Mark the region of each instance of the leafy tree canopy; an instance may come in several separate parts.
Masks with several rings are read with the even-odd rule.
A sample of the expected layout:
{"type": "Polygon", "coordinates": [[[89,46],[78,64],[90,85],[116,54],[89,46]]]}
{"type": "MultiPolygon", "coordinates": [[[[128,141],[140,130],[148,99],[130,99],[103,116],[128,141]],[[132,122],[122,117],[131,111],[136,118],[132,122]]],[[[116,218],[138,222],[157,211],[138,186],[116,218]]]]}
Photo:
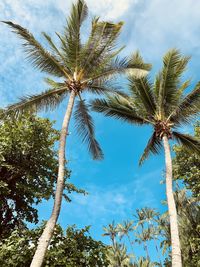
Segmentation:
{"type": "MultiPolygon", "coordinates": [[[[1,223],[0,230],[0,238],[9,233],[15,227],[23,224],[23,221],[38,223],[38,218],[37,211],[34,205],[39,203],[44,199],[49,199],[54,190],[54,183],[56,180],[58,166],[56,152],[54,146],[59,137],[59,132],[53,128],[53,123],[46,119],[39,118],[35,116],[26,114],[22,116],[17,120],[11,117],[1,121],[0,130],[0,188],[1,192],[0,205],[0,219],[1,223]]],[[[65,187],[67,193],[71,193],[72,191],[83,192],[82,190],[78,190],[75,186],[66,182],[65,187]]],[[[66,171],[66,179],[69,178],[69,171],[66,171]]],[[[68,201],[70,199],[65,195],[68,201]]]]}
{"type": "MultiPolygon", "coordinates": [[[[200,197],[200,178],[199,180],[200,174],[200,155],[198,154],[192,153],[187,150],[182,146],[177,146],[174,147],[175,154],[176,152],[176,156],[174,159],[174,178],[177,179],[182,179],[184,182],[187,188],[190,189],[195,197],[200,197]]],[[[195,135],[196,137],[200,138],[200,122],[197,122],[194,129],[195,131],[195,135]]]]}
{"type": "MultiPolygon", "coordinates": [[[[57,225],[46,256],[45,261],[43,266],[46,267],[72,267],[76,266],[83,267],[108,267],[108,262],[106,256],[107,247],[103,243],[99,241],[94,240],[89,234],[89,227],[86,227],[80,230],[77,229],[75,225],[68,227],[64,233],[63,229],[58,225],[57,225]]],[[[11,235],[0,243],[0,266],[5,267],[29,267],[31,262],[32,257],[37,243],[38,237],[42,234],[43,226],[32,230],[25,229],[21,230],[17,230],[13,231],[11,235]]]]}

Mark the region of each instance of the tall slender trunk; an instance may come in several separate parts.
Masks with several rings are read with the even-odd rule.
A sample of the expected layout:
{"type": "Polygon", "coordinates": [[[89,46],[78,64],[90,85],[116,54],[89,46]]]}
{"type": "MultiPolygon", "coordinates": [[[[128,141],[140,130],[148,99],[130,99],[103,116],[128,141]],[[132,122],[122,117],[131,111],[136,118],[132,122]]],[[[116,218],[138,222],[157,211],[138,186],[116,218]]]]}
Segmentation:
{"type": "MultiPolygon", "coordinates": [[[[150,262],[150,259],[147,245],[146,240],[143,240],[144,244],[144,249],[146,253],[146,257],[150,262]]],[[[143,221],[141,225],[142,229],[143,234],[144,232],[144,225],[143,221]]]]}
{"type": "Polygon", "coordinates": [[[163,137],[163,142],[165,153],[166,174],[166,193],[167,197],[168,209],[170,224],[171,243],[172,249],[172,267],[181,267],[182,265],[181,252],[180,244],[178,227],[177,212],[173,193],[172,178],[172,162],[169,143],[168,138],[165,134],[163,137]]]}
{"type": "Polygon", "coordinates": [[[157,239],[153,238],[155,247],[157,252],[158,259],[160,264],[161,267],[162,265],[161,259],[159,251],[156,240],[157,239]]]}
{"type": "Polygon", "coordinates": [[[131,247],[132,254],[134,254],[134,250],[133,247],[129,234],[127,234],[127,236],[129,243],[131,247]]]}
{"type": "Polygon", "coordinates": [[[150,255],[149,257],[148,247],[146,243],[146,241],[144,241],[144,249],[146,252],[146,257],[150,262],[150,255]]]}
{"type": "Polygon", "coordinates": [[[75,98],[75,93],[76,92],[72,91],[71,92],[66,112],[64,118],[61,131],[59,145],[58,160],[59,166],[58,171],[58,175],[56,188],[54,204],[52,212],[50,217],[39,240],[36,251],[31,263],[30,267],[41,267],[43,263],[48,246],[52,237],[55,226],[60,212],[62,200],[63,191],[64,187],[65,163],[65,151],[66,139],[68,131],[68,128],[71,116],[75,98]]]}

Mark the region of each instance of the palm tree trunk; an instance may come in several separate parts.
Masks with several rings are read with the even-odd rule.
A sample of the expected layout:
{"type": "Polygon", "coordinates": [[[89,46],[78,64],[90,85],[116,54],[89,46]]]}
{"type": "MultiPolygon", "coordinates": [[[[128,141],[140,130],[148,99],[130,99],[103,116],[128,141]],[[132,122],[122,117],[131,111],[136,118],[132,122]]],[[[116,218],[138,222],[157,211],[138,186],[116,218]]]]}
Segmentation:
{"type": "Polygon", "coordinates": [[[162,265],[161,259],[159,251],[156,240],[157,239],[153,238],[155,247],[157,252],[158,259],[160,264],[161,267],[162,265]]]}
{"type": "Polygon", "coordinates": [[[56,188],[54,204],[51,216],[50,217],[39,240],[37,248],[31,264],[30,267],[40,267],[42,266],[47,249],[53,234],[54,229],[59,215],[61,207],[62,199],[64,185],[65,167],[65,151],[66,139],[68,132],[68,128],[71,116],[75,98],[75,93],[76,92],[72,91],[71,92],[66,112],[64,118],[61,131],[59,144],[58,161],[59,165],[58,172],[57,184],[56,188]]]}
{"type": "Polygon", "coordinates": [[[177,212],[173,193],[172,178],[172,162],[170,148],[168,138],[165,134],[163,137],[163,141],[165,153],[166,174],[166,193],[167,197],[168,209],[170,224],[171,243],[172,249],[172,267],[181,267],[182,265],[181,253],[179,235],[178,227],[177,212]]]}
{"type": "Polygon", "coordinates": [[[134,254],[134,250],[133,247],[129,234],[127,234],[127,236],[129,243],[131,247],[132,254],[134,254]]]}
{"type": "Polygon", "coordinates": [[[146,242],[144,242],[144,248],[146,252],[146,257],[150,262],[150,259],[148,249],[146,242]]]}

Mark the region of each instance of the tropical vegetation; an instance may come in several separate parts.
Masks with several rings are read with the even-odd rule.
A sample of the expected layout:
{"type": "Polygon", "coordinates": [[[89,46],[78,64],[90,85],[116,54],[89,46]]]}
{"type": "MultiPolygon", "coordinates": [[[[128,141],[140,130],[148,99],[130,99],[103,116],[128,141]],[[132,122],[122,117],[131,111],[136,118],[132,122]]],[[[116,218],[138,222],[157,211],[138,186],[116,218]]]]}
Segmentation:
{"type": "MultiPolygon", "coordinates": [[[[198,119],[200,111],[200,81],[192,88],[191,80],[185,80],[185,73],[190,57],[182,55],[178,49],[171,49],[163,56],[163,65],[153,81],[150,76],[151,65],[145,62],[139,52],[122,57],[123,46],[118,46],[119,36],[125,23],[108,21],[95,17],[88,23],[88,6],[84,0],[77,0],[72,6],[61,33],[55,32],[57,39],[46,33],[42,33],[43,41],[39,42],[26,28],[10,21],[2,21],[22,40],[23,48],[28,60],[34,68],[49,76],[45,80],[47,89],[38,94],[33,87],[31,95],[21,97],[19,101],[0,109],[0,263],[1,267],[75,267],[151,267],[155,266],[192,267],[200,266],[200,208],[199,204],[200,188],[200,123],[198,119]],[[153,207],[139,206],[120,222],[113,221],[102,227],[102,236],[101,241],[94,239],[91,234],[92,225],[88,226],[65,225],[65,231],[58,223],[63,197],[69,204],[78,194],[87,194],[85,190],[78,188],[70,182],[71,173],[68,163],[68,148],[66,158],[66,141],[69,134],[69,124],[73,124],[73,132],[79,136],[94,160],[102,160],[104,156],[102,149],[95,136],[95,129],[91,111],[102,113],[106,116],[115,118],[133,125],[146,126],[153,131],[139,162],[140,166],[152,154],[158,154],[164,147],[165,165],[165,178],[162,182],[166,187],[166,199],[163,195],[163,208],[159,211],[153,207]],[[54,122],[36,115],[42,111],[53,111],[53,117],[61,103],[66,105],[61,130],[55,130],[54,122]],[[54,204],[48,221],[40,221],[38,205],[50,199],[54,204]],[[192,132],[191,124],[194,124],[194,134],[185,134],[185,128],[192,132]]],[[[136,138],[129,141],[136,143],[136,138]]]]}
{"type": "Polygon", "coordinates": [[[153,84],[148,76],[140,78],[129,75],[129,94],[125,95],[109,95],[104,99],[97,99],[92,102],[93,110],[102,113],[106,116],[114,117],[128,122],[132,124],[143,125],[151,125],[153,128],[153,132],[149,140],[142,156],[140,159],[140,165],[152,153],[157,154],[163,146],[165,153],[166,175],[166,188],[167,200],[170,224],[171,241],[172,249],[172,266],[182,266],[181,248],[180,244],[177,214],[176,206],[173,193],[172,164],[171,150],[169,142],[171,139],[176,140],[184,146],[188,150],[199,155],[200,151],[200,143],[199,139],[180,132],[180,127],[191,122],[193,118],[199,114],[200,108],[200,84],[199,82],[189,94],[184,94],[190,83],[189,79],[182,83],[181,79],[190,58],[182,55],[177,49],[172,49],[165,54],[163,58],[163,67],[156,77],[153,84]]]}
{"type": "Polygon", "coordinates": [[[112,76],[129,71],[135,72],[135,75],[146,73],[150,66],[144,63],[138,53],[129,58],[118,59],[117,55],[123,48],[116,48],[116,42],[123,24],[122,22],[114,23],[103,21],[96,17],[92,20],[90,32],[87,41],[82,42],[81,28],[88,15],[88,9],[84,0],[78,0],[77,3],[72,5],[71,12],[67,20],[63,33],[56,33],[60,43],[58,47],[47,33],[42,33],[49,46],[49,50],[43,47],[28,30],[19,25],[9,21],[3,21],[24,41],[23,45],[28,58],[32,65],[41,71],[60,79],[59,81],[48,77],[46,80],[50,88],[40,94],[24,97],[18,103],[11,105],[5,110],[5,114],[13,113],[16,115],[25,111],[38,111],[42,109],[54,109],[69,95],[68,103],[64,117],[60,136],[58,158],[59,163],[57,184],[53,209],[50,217],[39,240],[37,249],[31,267],[41,266],[55,227],[60,211],[65,180],[65,154],[66,138],[68,134],[68,129],[74,105],[75,105],[75,110],[74,114],[76,131],[87,145],[88,149],[92,155],[93,159],[103,159],[103,153],[95,137],[94,130],[94,124],[87,104],[83,93],[87,93],[104,94],[110,92],[117,92],[116,88],[110,84],[112,76]]]}
{"type": "MultiPolygon", "coordinates": [[[[0,227],[0,239],[4,238],[10,235],[13,230],[17,228],[23,227],[25,222],[34,223],[38,223],[38,214],[36,206],[44,199],[48,200],[54,194],[53,190],[56,182],[58,165],[57,160],[57,152],[55,149],[55,144],[59,138],[59,132],[53,128],[53,123],[46,119],[39,118],[32,114],[25,114],[16,119],[12,116],[1,121],[0,130],[0,186],[1,190],[0,209],[0,218],[1,222],[0,227]]],[[[69,194],[76,191],[82,193],[85,191],[77,189],[74,185],[69,182],[70,171],[65,167],[65,175],[64,196],[68,202],[70,201],[69,194]]]]}

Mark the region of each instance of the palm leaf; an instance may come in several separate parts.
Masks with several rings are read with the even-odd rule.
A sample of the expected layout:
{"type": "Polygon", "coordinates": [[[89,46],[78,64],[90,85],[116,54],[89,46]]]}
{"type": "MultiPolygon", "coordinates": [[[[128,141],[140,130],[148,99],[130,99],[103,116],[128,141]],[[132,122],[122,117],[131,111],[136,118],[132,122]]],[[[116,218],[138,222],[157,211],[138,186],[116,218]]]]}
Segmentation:
{"type": "Polygon", "coordinates": [[[194,90],[193,90],[183,99],[174,112],[170,115],[172,121],[178,124],[182,122],[185,123],[189,122],[190,121],[192,116],[197,116],[200,111],[200,81],[196,86],[194,90]]]}
{"type": "Polygon", "coordinates": [[[145,63],[142,57],[139,52],[140,51],[136,51],[129,59],[128,64],[128,71],[126,73],[134,77],[139,78],[145,77],[151,69],[152,67],[152,65],[148,63],[145,63]]]}
{"type": "Polygon", "coordinates": [[[157,95],[158,101],[157,106],[158,104],[158,109],[160,113],[162,116],[167,115],[173,110],[176,105],[178,101],[177,96],[177,90],[179,86],[180,81],[180,77],[183,72],[184,71],[189,60],[189,57],[182,57],[179,50],[175,49],[170,49],[165,55],[163,59],[163,67],[161,73],[159,73],[156,79],[155,88],[155,94],[157,95]]]}
{"type": "Polygon", "coordinates": [[[55,89],[65,87],[66,89],[66,83],[62,82],[59,82],[54,80],[50,78],[44,78],[44,81],[53,89],[55,89]]]}
{"type": "Polygon", "coordinates": [[[162,146],[161,140],[156,137],[156,133],[154,132],[149,140],[145,149],[139,161],[139,165],[142,165],[144,161],[148,158],[150,153],[157,154],[158,154],[162,146]]]}
{"type": "Polygon", "coordinates": [[[73,69],[75,70],[79,65],[79,59],[81,47],[82,46],[81,44],[80,31],[83,21],[87,18],[88,10],[87,6],[84,0],[78,0],[76,4],[73,4],[69,18],[67,20],[67,25],[65,28],[64,36],[58,35],[61,41],[62,48],[65,54],[65,56],[68,60],[68,67],[69,69],[73,69]]]}
{"type": "MultiPolygon", "coordinates": [[[[60,51],[54,43],[52,39],[49,35],[44,32],[42,32],[43,35],[47,41],[53,52],[54,53],[56,53],[59,57],[61,61],[65,62],[66,58],[65,60],[65,55],[61,52],[63,51],[60,51]]],[[[69,70],[68,70],[69,72],[71,71],[69,70]]]]}
{"type": "Polygon", "coordinates": [[[103,68],[99,67],[98,72],[93,76],[92,74],[91,77],[86,81],[90,81],[98,79],[102,77],[110,78],[112,76],[120,74],[133,75],[136,77],[143,77],[147,74],[151,67],[151,65],[149,64],[144,63],[143,59],[139,56],[138,52],[135,54],[131,56],[133,57],[127,58],[127,57],[120,59],[117,57],[109,62],[110,63],[105,66],[103,64],[103,68]]]}
{"type": "Polygon", "coordinates": [[[189,151],[193,153],[198,153],[196,154],[200,155],[200,140],[195,137],[185,134],[182,134],[178,132],[174,131],[173,130],[173,135],[177,141],[181,144],[189,151]]]}
{"type": "Polygon", "coordinates": [[[99,21],[99,18],[94,18],[92,24],[92,29],[88,41],[84,46],[82,50],[82,68],[85,72],[89,74],[92,72],[96,72],[96,67],[100,68],[101,65],[105,66],[107,62],[108,62],[120,52],[123,48],[116,50],[116,43],[117,37],[118,37],[121,30],[121,28],[123,24],[122,22],[117,23],[117,24],[101,21],[99,21]]]}
{"type": "Polygon", "coordinates": [[[108,96],[107,99],[96,99],[92,101],[92,109],[97,112],[102,113],[106,116],[112,117],[126,121],[132,123],[140,124],[144,124],[147,123],[144,118],[143,118],[138,115],[137,115],[136,111],[132,105],[130,103],[127,98],[120,96],[108,96]]]}
{"type": "Polygon", "coordinates": [[[156,105],[152,88],[152,85],[149,80],[148,77],[144,77],[140,79],[135,78],[134,76],[130,76],[129,78],[130,84],[130,90],[137,104],[137,106],[144,106],[144,109],[145,107],[147,113],[152,115],[153,116],[154,116],[156,109],[156,105]]]}
{"type": "Polygon", "coordinates": [[[27,29],[24,28],[17,24],[7,21],[2,21],[5,23],[9,25],[17,35],[18,35],[25,41],[23,45],[28,59],[33,65],[35,67],[36,67],[42,71],[46,72],[53,75],[60,77],[66,75],[64,68],[57,58],[42,47],[42,46],[27,29]]]}
{"type": "Polygon", "coordinates": [[[74,116],[75,116],[76,128],[78,133],[82,139],[82,141],[88,145],[88,148],[94,159],[99,159],[99,160],[103,158],[103,153],[100,147],[100,146],[96,140],[94,134],[94,126],[92,118],[90,114],[89,113],[87,105],[86,105],[84,100],[78,100],[76,106],[76,110],[74,116]]]}
{"type": "Polygon", "coordinates": [[[90,92],[99,95],[107,95],[108,93],[121,95],[125,97],[126,97],[126,94],[125,94],[120,86],[112,81],[111,79],[100,79],[98,80],[92,81],[87,84],[87,88],[88,92],[90,92]]]}
{"type": "Polygon", "coordinates": [[[67,88],[65,87],[60,87],[62,88],[52,89],[48,90],[38,95],[34,95],[28,96],[21,98],[21,101],[15,104],[8,106],[4,113],[5,114],[15,113],[17,115],[24,112],[25,111],[39,111],[42,109],[48,110],[49,109],[53,110],[53,109],[57,107],[58,104],[60,104],[67,94],[67,88]]]}

